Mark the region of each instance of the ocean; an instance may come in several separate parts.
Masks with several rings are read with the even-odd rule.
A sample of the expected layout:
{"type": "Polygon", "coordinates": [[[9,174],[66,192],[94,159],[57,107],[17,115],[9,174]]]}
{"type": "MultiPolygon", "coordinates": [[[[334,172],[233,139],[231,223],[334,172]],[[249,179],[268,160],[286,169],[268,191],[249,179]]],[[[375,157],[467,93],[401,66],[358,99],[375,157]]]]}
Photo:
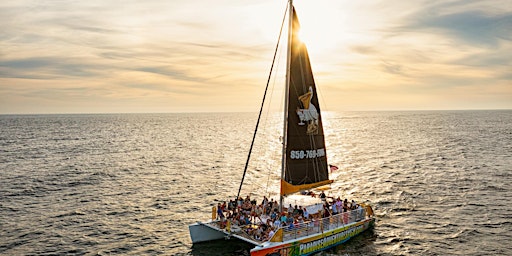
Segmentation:
{"type": "MultiPolygon", "coordinates": [[[[211,207],[219,201],[235,197],[241,179],[257,117],[255,113],[195,113],[187,114],[0,115],[0,255],[247,255],[248,245],[234,240],[192,245],[188,232],[188,224],[211,217],[211,207]]],[[[371,203],[377,216],[376,226],[341,246],[317,255],[512,255],[512,110],[482,110],[473,111],[329,112],[323,116],[328,160],[340,168],[330,176],[335,179],[329,194],[371,203]]],[[[242,193],[261,199],[263,195],[276,196],[280,164],[280,115],[269,114],[262,120],[261,135],[256,141],[242,193]]]]}

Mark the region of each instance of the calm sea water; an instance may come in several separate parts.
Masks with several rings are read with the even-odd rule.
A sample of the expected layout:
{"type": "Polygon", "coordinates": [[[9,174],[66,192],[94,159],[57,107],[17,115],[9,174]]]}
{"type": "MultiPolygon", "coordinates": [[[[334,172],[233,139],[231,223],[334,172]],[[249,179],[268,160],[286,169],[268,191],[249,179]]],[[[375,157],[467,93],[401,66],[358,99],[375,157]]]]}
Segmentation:
{"type": "MultiPolygon", "coordinates": [[[[192,246],[188,233],[188,224],[209,218],[211,206],[218,200],[232,197],[237,191],[256,119],[256,114],[114,114],[110,115],[0,115],[0,255],[238,255],[246,253],[247,244],[230,240],[192,246]]],[[[364,233],[344,245],[319,255],[512,255],[512,111],[349,112],[324,114],[328,161],[341,167],[333,176],[336,180],[330,193],[355,200],[370,200],[378,217],[375,229],[364,233]]],[[[256,197],[276,191],[280,160],[280,123],[271,115],[263,120],[263,137],[257,141],[242,194],[253,193],[256,197]]]]}

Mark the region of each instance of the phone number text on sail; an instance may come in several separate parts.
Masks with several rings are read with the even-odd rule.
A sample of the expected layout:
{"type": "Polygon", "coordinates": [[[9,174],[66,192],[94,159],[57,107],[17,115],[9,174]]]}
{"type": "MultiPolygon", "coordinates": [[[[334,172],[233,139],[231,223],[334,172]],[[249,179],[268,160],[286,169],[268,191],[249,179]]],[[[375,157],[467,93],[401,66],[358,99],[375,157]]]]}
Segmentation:
{"type": "Polygon", "coordinates": [[[309,159],[321,157],[325,156],[325,150],[323,147],[322,149],[304,150],[294,150],[290,151],[290,158],[293,159],[309,159]]]}

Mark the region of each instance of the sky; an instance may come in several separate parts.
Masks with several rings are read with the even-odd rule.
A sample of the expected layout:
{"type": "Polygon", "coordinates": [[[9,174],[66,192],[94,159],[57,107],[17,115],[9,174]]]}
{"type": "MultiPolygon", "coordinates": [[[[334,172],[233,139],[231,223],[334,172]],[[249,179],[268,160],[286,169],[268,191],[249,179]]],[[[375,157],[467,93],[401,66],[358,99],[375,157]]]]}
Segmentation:
{"type": "MultiPolygon", "coordinates": [[[[85,113],[234,112],[255,112],[259,110],[286,4],[286,0],[168,0],[91,0],[85,1],[63,0],[2,0],[0,4],[0,114],[85,113]]],[[[301,35],[308,48],[323,108],[332,111],[383,110],[512,109],[512,0],[421,1],[417,0],[354,1],[342,0],[294,0],[302,28],[301,35]]]]}

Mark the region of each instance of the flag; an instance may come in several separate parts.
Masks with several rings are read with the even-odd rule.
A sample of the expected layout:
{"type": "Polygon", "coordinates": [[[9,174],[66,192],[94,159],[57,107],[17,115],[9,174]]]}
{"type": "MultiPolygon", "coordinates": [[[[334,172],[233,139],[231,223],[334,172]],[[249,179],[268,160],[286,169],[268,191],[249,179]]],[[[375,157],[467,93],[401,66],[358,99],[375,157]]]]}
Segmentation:
{"type": "Polygon", "coordinates": [[[332,172],[338,170],[338,167],[333,165],[329,165],[331,173],[332,172]]]}

